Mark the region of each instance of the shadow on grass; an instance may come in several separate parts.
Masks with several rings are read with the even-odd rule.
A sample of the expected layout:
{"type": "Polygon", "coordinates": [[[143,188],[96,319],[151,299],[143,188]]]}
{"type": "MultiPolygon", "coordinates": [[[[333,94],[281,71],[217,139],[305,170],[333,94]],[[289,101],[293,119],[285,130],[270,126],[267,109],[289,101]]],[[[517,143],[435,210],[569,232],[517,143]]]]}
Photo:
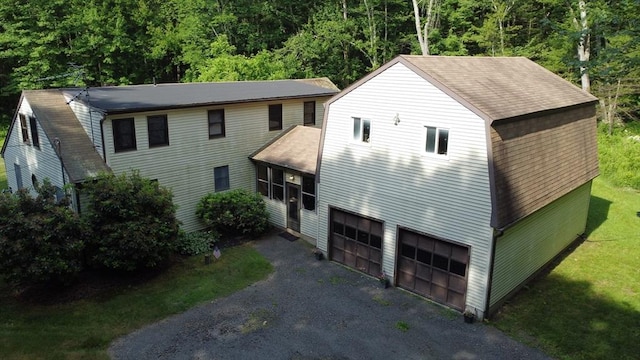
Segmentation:
{"type": "Polygon", "coordinates": [[[609,212],[612,202],[608,200],[592,195],[590,201],[589,211],[588,213],[587,224],[585,232],[585,236],[587,237],[595,230],[599,227],[607,220],[609,212]]]}
{"type": "Polygon", "coordinates": [[[532,287],[519,293],[510,304],[505,305],[500,313],[495,319],[497,327],[526,340],[532,336],[536,339],[534,345],[538,345],[545,351],[554,357],[572,359],[637,359],[640,351],[640,313],[628,302],[617,302],[593,291],[591,284],[584,281],[573,281],[557,274],[551,274],[532,287]]]}

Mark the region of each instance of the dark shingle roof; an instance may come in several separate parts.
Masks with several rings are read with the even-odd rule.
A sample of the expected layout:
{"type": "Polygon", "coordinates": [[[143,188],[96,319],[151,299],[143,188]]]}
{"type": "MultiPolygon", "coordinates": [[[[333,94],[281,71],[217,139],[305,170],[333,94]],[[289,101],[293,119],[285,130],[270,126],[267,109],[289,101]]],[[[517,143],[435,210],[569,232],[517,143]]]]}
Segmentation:
{"type": "Polygon", "coordinates": [[[27,100],[36,118],[52,145],[55,139],[60,139],[60,149],[53,148],[61,158],[66,171],[73,183],[80,182],[89,176],[93,176],[102,171],[109,171],[108,167],[97,152],[77,118],[66,102],[61,90],[54,89],[50,90],[35,90],[23,91],[23,95],[27,100]]]}
{"type": "MultiPolygon", "coordinates": [[[[181,108],[198,106],[296,98],[322,96],[332,96],[340,91],[329,79],[323,78],[311,79],[262,81],[248,81],[205,83],[190,83],[147,85],[117,86],[89,88],[89,92],[91,105],[108,113],[134,112],[158,109],[181,108]]],[[[81,89],[66,89],[72,95],[81,89]]],[[[79,100],[86,101],[84,96],[79,100]]]]}
{"type": "Polygon", "coordinates": [[[435,85],[468,107],[482,118],[492,121],[509,118],[582,104],[596,102],[596,98],[532,61],[523,57],[468,57],[403,55],[398,58],[435,85]]]}
{"type": "Polygon", "coordinates": [[[315,174],[318,155],[321,130],[317,128],[298,125],[289,129],[280,136],[270,142],[248,157],[251,159],[310,174],[315,174]]]}

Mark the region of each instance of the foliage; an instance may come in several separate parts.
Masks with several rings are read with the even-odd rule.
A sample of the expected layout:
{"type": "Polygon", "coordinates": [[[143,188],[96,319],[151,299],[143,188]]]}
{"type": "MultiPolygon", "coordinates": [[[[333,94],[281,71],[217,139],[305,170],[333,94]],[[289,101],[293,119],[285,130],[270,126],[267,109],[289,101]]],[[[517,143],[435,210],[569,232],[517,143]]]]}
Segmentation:
{"type": "Polygon", "coordinates": [[[638,280],[638,259],[640,255],[639,219],[637,213],[640,209],[640,192],[632,190],[616,188],[600,177],[593,184],[587,227],[587,239],[574,250],[546,276],[533,283],[509,302],[495,320],[494,324],[503,331],[541,348],[553,358],[564,359],[635,359],[640,351],[640,344],[637,340],[640,335],[640,330],[637,325],[640,321],[640,286],[638,280]]]}
{"type": "Polygon", "coordinates": [[[620,187],[626,187],[640,190],[640,125],[628,125],[624,127],[616,127],[613,135],[608,135],[608,125],[601,123],[598,130],[600,173],[604,177],[614,185],[620,187]]]}
{"type": "Polygon", "coordinates": [[[92,231],[91,238],[87,245],[87,257],[88,265],[116,270],[132,271],[137,269],[155,267],[165,261],[175,248],[179,227],[175,214],[176,208],[172,201],[172,193],[158,183],[142,177],[136,171],[128,176],[124,174],[118,176],[111,174],[101,174],[85,182],[81,192],[89,198],[87,209],[82,213],[92,231]]]}
{"type": "Polygon", "coordinates": [[[27,189],[20,189],[16,194],[0,193],[0,272],[12,285],[25,285],[41,283],[69,283],[82,269],[82,253],[84,246],[85,227],[79,218],[68,206],[68,201],[64,200],[56,202],[56,188],[46,179],[36,188],[38,196],[33,198],[27,189]]]}
{"type": "Polygon", "coordinates": [[[206,231],[202,231],[188,232],[180,231],[178,236],[176,250],[179,254],[191,256],[200,254],[211,251],[215,243],[219,240],[220,236],[213,230],[206,231]]]}
{"type": "MultiPolygon", "coordinates": [[[[27,359],[109,359],[107,349],[111,342],[145,325],[184,311],[196,305],[226,296],[266,277],[273,270],[269,262],[250,246],[238,246],[225,250],[221,258],[206,266],[200,257],[193,257],[180,260],[170,268],[146,283],[133,286],[122,285],[114,288],[105,288],[81,300],[43,306],[23,303],[11,296],[11,292],[0,281],[0,334],[0,358],[8,360],[27,359]]],[[[100,288],[100,284],[86,284],[82,288],[100,288]]]]}
{"type": "Polygon", "coordinates": [[[261,195],[257,193],[251,193],[242,189],[219,193],[210,193],[204,196],[199,202],[196,209],[196,215],[205,222],[206,225],[216,230],[225,235],[258,235],[264,232],[268,226],[268,213],[266,209],[266,205],[261,195]]]}

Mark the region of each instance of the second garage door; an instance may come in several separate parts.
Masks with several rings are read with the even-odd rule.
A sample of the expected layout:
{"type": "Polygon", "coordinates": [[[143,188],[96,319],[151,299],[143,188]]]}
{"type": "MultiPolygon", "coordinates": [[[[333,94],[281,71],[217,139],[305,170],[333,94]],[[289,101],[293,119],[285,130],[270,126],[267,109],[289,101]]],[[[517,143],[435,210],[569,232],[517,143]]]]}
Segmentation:
{"type": "Polygon", "coordinates": [[[382,271],[382,223],[365,217],[332,208],[330,215],[330,255],[331,259],[374,276],[379,276],[382,271]]]}
{"type": "Polygon", "coordinates": [[[434,238],[405,229],[399,229],[399,241],[397,261],[397,284],[401,287],[459,310],[464,310],[469,254],[468,248],[457,244],[434,238]]]}

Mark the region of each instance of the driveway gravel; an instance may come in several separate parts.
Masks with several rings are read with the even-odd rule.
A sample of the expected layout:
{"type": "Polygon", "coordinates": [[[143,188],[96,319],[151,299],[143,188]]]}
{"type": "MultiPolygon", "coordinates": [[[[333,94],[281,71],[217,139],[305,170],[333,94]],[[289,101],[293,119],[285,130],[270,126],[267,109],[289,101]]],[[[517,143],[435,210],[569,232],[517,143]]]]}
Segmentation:
{"type": "Polygon", "coordinates": [[[109,355],[115,359],[382,359],[550,359],[540,351],[524,345],[508,337],[496,329],[481,323],[465,324],[461,315],[396,288],[382,289],[376,280],[332,262],[315,260],[308,243],[301,240],[291,242],[274,234],[254,242],[255,248],[273,263],[274,271],[268,278],[227,297],[210,302],[141,329],[115,341],[109,348],[109,355]]]}

